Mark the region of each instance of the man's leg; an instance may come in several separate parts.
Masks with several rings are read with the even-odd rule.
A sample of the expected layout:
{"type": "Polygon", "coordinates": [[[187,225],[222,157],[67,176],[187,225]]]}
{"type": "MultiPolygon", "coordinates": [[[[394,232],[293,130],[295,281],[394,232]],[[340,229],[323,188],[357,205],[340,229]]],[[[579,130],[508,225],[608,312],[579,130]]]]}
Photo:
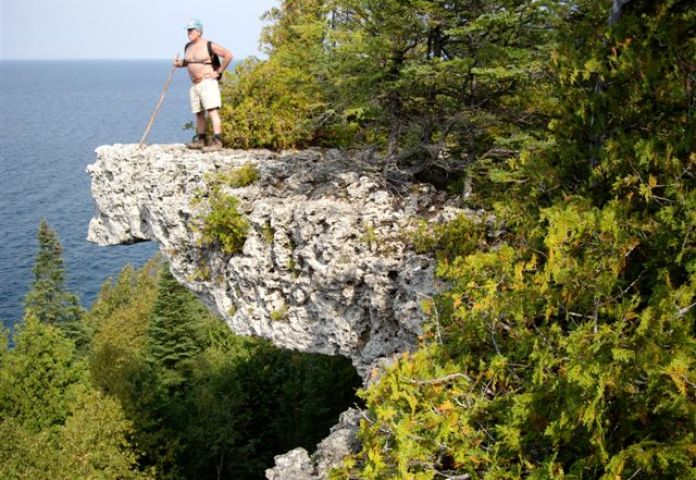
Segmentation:
{"type": "Polygon", "coordinates": [[[208,114],[212,124],[213,132],[216,135],[221,135],[221,121],[219,112],[218,108],[208,110],[208,114]]]}
{"type": "Polygon", "coordinates": [[[193,149],[200,149],[206,146],[206,120],[205,111],[196,112],[196,135],[191,142],[187,143],[186,146],[193,149]]]}
{"type": "Polygon", "coordinates": [[[205,111],[201,111],[196,113],[196,131],[198,135],[205,135],[206,129],[206,116],[205,111]]]}
{"type": "Polygon", "coordinates": [[[207,110],[212,126],[214,135],[208,146],[204,148],[204,151],[214,151],[222,149],[221,121],[219,112],[219,108],[214,108],[207,110]]]}
{"type": "Polygon", "coordinates": [[[202,107],[200,93],[196,84],[195,84],[190,87],[189,94],[191,107],[196,119],[196,134],[190,143],[186,143],[186,147],[194,149],[200,149],[206,146],[206,138],[205,134],[206,128],[206,122],[205,111],[202,107]]]}
{"type": "Polygon", "coordinates": [[[211,80],[206,80],[204,83],[204,93],[202,103],[206,109],[212,125],[214,135],[211,141],[204,151],[211,151],[220,150],[222,147],[222,138],[221,134],[222,130],[219,109],[221,105],[221,96],[218,82],[211,80]]]}

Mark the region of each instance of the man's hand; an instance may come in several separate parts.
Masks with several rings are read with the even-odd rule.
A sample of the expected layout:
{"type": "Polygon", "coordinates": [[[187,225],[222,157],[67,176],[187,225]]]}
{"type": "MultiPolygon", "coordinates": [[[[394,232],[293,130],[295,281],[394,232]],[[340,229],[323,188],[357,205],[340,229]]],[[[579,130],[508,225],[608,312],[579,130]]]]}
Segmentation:
{"type": "Polygon", "coordinates": [[[172,60],[172,65],[175,67],[182,67],[184,66],[184,62],[181,60],[179,60],[179,54],[177,53],[173,61],[172,60]]]}

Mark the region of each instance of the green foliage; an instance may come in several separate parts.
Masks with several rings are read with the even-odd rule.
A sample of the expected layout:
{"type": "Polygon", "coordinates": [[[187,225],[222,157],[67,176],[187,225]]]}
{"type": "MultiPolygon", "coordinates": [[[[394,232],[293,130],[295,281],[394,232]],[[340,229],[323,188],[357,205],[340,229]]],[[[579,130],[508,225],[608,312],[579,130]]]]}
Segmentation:
{"type": "Polygon", "coordinates": [[[95,390],[80,393],[71,408],[72,414],[68,416],[64,425],[52,433],[48,431],[32,432],[12,418],[4,420],[0,425],[0,458],[4,459],[0,466],[0,477],[10,480],[49,480],[59,478],[103,478],[140,479],[155,478],[149,473],[138,472],[135,452],[130,446],[127,437],[130,432],[130,426],[117,402],[101,395],[95,390]]]}
{"type": "Polygon", "coordinates": [[[475,222],[466,215],[462,214],[450,222],[433,224],[425,222],[420,223],[415,231],[409,233],[408,237],[416,253],[428,253],[433,254],[440,260],[448,260],[460,256],[467,255],[485,246],[487,233],[485,225],[475,222]]]}
{"type": "Polygon", "coordinates": [[[509,141],[519,130],[516,125],[524,121],[528,130],[534,126],[534,115],[527,98],[519,97],[519,90],[540,74],[538,45],[544,34],[542,13],[534,2],[520,1],[475,2],[399,1],[336,0],[328,3],[338,19],[330,35],[336,46],[331,65],[335,76],[338,99],[346,109],[360,111],[367,120],[364,124],[391,154],[412,155],[419,161],[434,160],[440,152],[470,161],[482,155],[495,145],[498,137],[509,141]]]}
{"type": "Polygon", "coordinates": [[[364,225],[365,233],[361,237],[361,241],[367,244],[369,248],[373,248],[377,241],[377,237],[376,230],[372,223],[364,225]]]}
{"type": "MultiPolygon", "coordinates": [[[[198,192],[191,203],[198,206],[207,195],[209,210],[205,215],[201,215],[197,219],[200,224],[192,227],[201,233],[201,244],[211,246],[219,246],[224,253],[231,255],[240,252],[246,239],[249,226],[248,222],[238,210],[239,201],[233,196],[226,194],[223,190],[227,188],[241,188],[250,185],[259,179],[258,167],[251,163],[246,163],[240,167],[227,171],[218,172],[206,176],[207,190],[198,192]]],[[[203,279],[209,279],[208,269],[204,264],[199,266],[200,275],[196,275],[203,279]]]]}
{"type": "Polygon", "coordinates": [[[274,321],[287,321],[287,319],[289,308],[287,304],[283,304],[282,306],[277,309],[272,311],[270,315],[271,320],[274,321]]]}
{"type": "Polygon", "coordinates": [[[46,431],[35,433],[22,426],[20,422],[12,418],[3,417],[0,423],[0,459],[0,477],[9,480],[50,480],[56,478],[55,466],[57,458],[55,444],[51,439],[50,433],[46,431]]]}
{"type": "Polygon", "coordinates": [[[259,179],[259,174],[258,169],[254,163],[247,163],[229,172],[224,172],[220,174],[219,179],[221,182],[234,188],[239,188],[248,186],[255,182],[259,179]]]}
{"type": "Polygon", "coordinates": [[[416,238],[416,245],[439,256],[438,275],[452,287],[426,306],[432,315],[421,350],[403,357],[363,394],[369,409],[361,428],[364,449],[333,474],[333,478],[396,478],[575,479],[690,478],[694,476],[696,405],[696,351],[694,303],[696,294],[696,242],[693,235],[695,198],[692,71],[686,65],[694,58],[696,17],[685,2],[667,0],[655,2],[629,1],[615,25],[607,26],[612,2],[553,2],[546,4],[555,39],[549,63],[551,100],[542,107],[552,116],[547,139],[531,143],[516,159],[490,159],[475,166],[482,203],[493,206],[502,230],[495,244],[481,242],[486,237],[458,222],[416,238]]]}
{"type": "Polygon", "coordinates": [[[223,193],[222,188],[216,184],[211,187],[209,198],[210,210],[202,219],[201,235],[203,245],[214,246],[219,246],[222,252],[229,255],[234,255],[242,250],[249,227],[248,221],[238,210],[238,200],[233,196],[223,193]]]}
{"type": "Polygon", "coordinates": [[[57,327],[38,320],[29,312],[24,321],[16,327],[14,348],[3,355],[0,373],[0,419],[13,418],[29,431],[34,433],[63,424],[69,412],[69,406],[76,393],[75,388],[85,377],[86,372],[83,364],[75,358],[75,344],[67,339],[57,327]]]}
{"type": "Polygon", "coordinates": [[[118,401],[95,390],[88,390],[78,396],[73,407],[73,413],[66,421],[60,433],[59,441],[60,449],[56,462],[63,478],[104,478],[139,479],[154,478],[153,472],[141,473],[137,467],[137,455],[133,449],[129,448],[129,439],[133,432],[132,422],[127,420],[118,401]]]}
{"type": "Polygon", "coordinates": [[[345,120],[341,112],[336,110],[331,95],[332,73],[326,66],[327,29],[329,24],[326,15],[324,0],[282,1],[280,6],[270,10],[264,18],[270,23],[263,31],[261,41],[269,54],[269,59],[264,61],[250,59],[240,65],[227,83],[222,93],[225,98],[221,112],[226,142],[244,148],[269,148],[277,150],[312,145],[343,145],[350,136],[343,128],[345,120]]]}
{"type": "Polygon", "coordinates": [[[454,473],[491,478],[626,478],[644,473],[647,478],[687,478],[692,473],[694,433],[691,427],[696,421],[694,359],[694,315],[685,311],[694,302],[695,276],[679,287],[664,276],[646,304],[623,282],[627,255],[637,243],[613,204],[601,210],[577,202],[543,211],[547,227],[544,262],[535,251],[507,245],[458,257],[452,262],[440,262],[439,273],[454,286],[434,304],[440,313],[427,335],[431,342],[412,356],[405,356],[363,395],[369,407],[369,419],[362,425],[363,451],[335,478],[352,478],[357,468],[362,478],[433,478],[454,473]]]}
{"type": "Polygon", "coordinates": [[[148,357],[162,370],[179,373],[185,371],[191,360],[200,352],[201,346],[200,334],[196,325],[198,317],[203,314],[203,310],[192,298],[192,294],[179,284],[169,271],[168,265],[163,265],[159,277],[159,282],[156,301],[153,306],[148,327],[148,357]]]}
{"type": "Polygon", "coordinates": [[[194,296],[176,283],[166,268],[154,261],[138,271],[126,267],[115,283],[106,283],[89,317],[95,327],[93,349],[88,357],[93,376],[103,392],[118,400],[132,428],[132,438],[142,453],[139,463],[141,469],[154,468],[158,478],[171,479],[191,478],[204,479],[227,478],[256,479],[264,469],[272,465],[273,456],[300,445],[311,448],[326,434],[340,412],[352,401],[357,379],[350,363],[342,359],[278,351],[269,342],[233,336],[225,324],[207,312],[194,296]]]}
{"type": "Polygon", "coordinates": [[[151,459],[158,470],[168,471],[173,479],[179,470],[178,459],[183,453],[185,443],[182,432],[188,426],[191,405],[187,398],[191,395],[194,362],[204,347],[204,340],[201,319],[206,318],[207,310],[182,286],[176,281],[165,263],[159,272],[157,295],[151,311],[148,324],[145,357],[148,364],[141,372],[148,394],[137,401],[142,431],[141,444],[145,446],[151,459]],[[160,423],[166,418],[166,426],[160,423]]]}
{"type": "Polygon", "coordinates": [[[130,427],[118,402],[103,396],[91,387],[83,359],[76,357],[74,343],[57,327],[37,320],[29,313],[17,330],[15,347],[2,355],[0,366],[0,459],[0,477],[10,479],[105,478],[141,479],[149,477],[138,472],[136,462],[137,454],[129,442],[130,427]]]}
{"type": "Polygon", "coordinates": [[[262,228],[262,237],[267,244],[272,244],[273,241],[275,237],[275,232],[271,224],[270,220],[266,220],[262,228]]]}
{"type": "Polygon", "coordinates": [[[221,110],[221,117],[223,124],[223,139],[225,144],[233,148],[268,148],[277,150],[306,145],[315,137],[313,116],[320,110],[321,103],[317,99],[318,94],[314,78],[299,69],[283,65],[275,61],[262,62],[254,59],[249,59],[237,65],[234,73],[228,76],[222,90],[224,101],[221,110]]]}
{"type": "Polygon", "coordinates": [[[143,371],[147,371],[146,347],[150,316],[158,293],[158,273],[161,267],[161,260],[157,258],[147,263],[143,268],[137,271],[131,265],[124,268],[115,282],[108,281],[104,283],[95,302],[87,315],[88,321],[95,332],[88,357],[92,380],[100,390],[119,399],[128,416],[133,419],[138,407],[132,400],[131,394],[143,380],[143,371]]]}
{"type": "Polygon", "coordinates": [[[68,291],[65,286],[65,278],[61,244],[55,231],[50,228],[45,219],[41,219],[37,233],[38,251],[33,268],[34,279],[31,289],[25,297],[25,308],[40,321],[58,326],[63,329],[75,340],[81,342],[85,341],[85,332],[80,330],[80,320],[83,313],[76,295],[68,291]]]}
{"type": "Polygon", "coordinates": [[[339,147],[372,145],[402,163],[429,164],[439,159],[462,164],[486,155],[495,147],[514,149],[523,145],[534,129],[542,126],[545,118],[536,108],[539,98],[543,98],[542,61],[547,34],[543,7],[529,0],[505,0],[493,2],[443,1],[287,0],[269,12],[262,40],[270,56],[263,63],[255,60],[240,67],[225,94],[227,107],[222,111],[228,142],[247,148],[260,146],[274,149],[312,145],[339,147]]]}

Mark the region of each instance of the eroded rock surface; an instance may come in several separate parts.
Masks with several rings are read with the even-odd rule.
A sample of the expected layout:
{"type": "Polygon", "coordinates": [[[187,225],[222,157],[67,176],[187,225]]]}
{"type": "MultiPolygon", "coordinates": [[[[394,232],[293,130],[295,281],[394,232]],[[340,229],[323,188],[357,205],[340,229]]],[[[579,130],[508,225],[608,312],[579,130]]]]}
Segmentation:
{"type": "MultiPolygon", "coordinates": [[[[158,242],[176,278],[219,314],[236,334],[266,337],[280,348],[347,356],[366,379],[371,368],[416,345],[424,317],[420,303],[440,289],[434,277],[434,259],[411,250],[405,233],[423,222],[440,222],[454,217],[462,211],[428,185],[411,185],[406,189],[390,189],[374,166],[344,152],[312,150],[280,153],[231,150],[209,153],[189,150],[181,145],[155,145],[139,149],[135,144],[98,147],[96,162],[88,167],[97,211],[89,226],[88,240],[104,246],[150,240],[158,242]],[[256,165],[260,178],[245,188],[226,187],[225,193],[235,196],[251,227],[240,254],[225,255],[218,246],[201,243],[200,225],[210,208],[207,198],[211,178],[220,173],[232,171],[248,163],[256,165]]],[[[355,446],[356,412],[350,410],[312,457],[300,448],[278,457],[276,467],[267,471],[268,479],[320,478],[355,446]]]]}
{"type": "Polygon", "coordinates": [[[391,193],[378,173],[368,173],[358,160],[338,151],[273,152],[228,150],[210,153],[189,150],[179,145],[156,145],[139,149],[134,145],[99,146],[95,163],[86,168],[92,179],[92,193],[98,209],[90,224],[88,239],[103,246],[149,240],[158,242],[177,279],[213,307],[237,334],[267,337],[280,348],[348,356],[362,373],[377,360],[414,347],[423,318],[420,302],[438,289],[433,275],[434,259],[410,251],[403,233],[423,218],[433,222],[459,213],[428,185],[412,185],[406,195],[391,193]],[[206,198],[210,176],[218,172],[228,172],[248,163],[256,165],[261,178],[245,188],[228,188],[228,193],[236,197],[251,226],[242,253],[229,256],[213,246],[202,246],[197,227],[209,207],[206,198]]]}

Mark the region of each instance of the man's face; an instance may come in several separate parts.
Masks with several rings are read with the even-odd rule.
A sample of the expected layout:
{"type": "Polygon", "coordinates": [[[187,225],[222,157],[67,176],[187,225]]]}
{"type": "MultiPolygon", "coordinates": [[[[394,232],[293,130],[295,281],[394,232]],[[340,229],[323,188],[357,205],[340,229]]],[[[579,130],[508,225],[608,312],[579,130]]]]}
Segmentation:
{"type": "Polygon", "coordinates": [[[191,41],[195,40],[201,36],[201,31],[197,29],[187,29],[187,34],[190,41],[191,41]]]}

